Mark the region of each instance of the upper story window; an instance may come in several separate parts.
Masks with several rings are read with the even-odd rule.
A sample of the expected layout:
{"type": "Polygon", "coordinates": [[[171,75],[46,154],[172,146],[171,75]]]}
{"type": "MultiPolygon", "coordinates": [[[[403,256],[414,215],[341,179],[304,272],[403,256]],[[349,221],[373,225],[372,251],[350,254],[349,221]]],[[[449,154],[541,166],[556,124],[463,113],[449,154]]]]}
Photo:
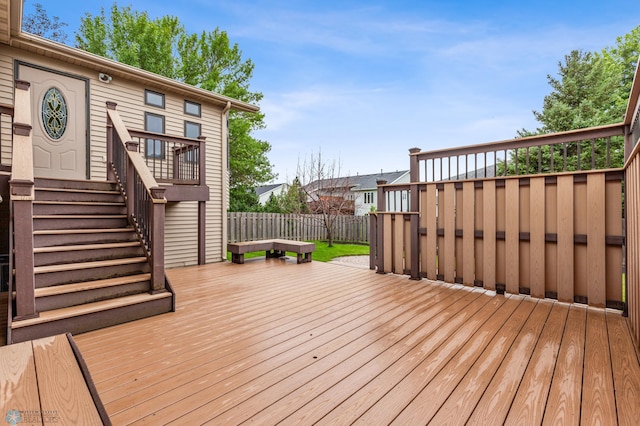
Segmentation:
{"type": "Polygon", "coordinates": [[[162,108],[165,108],[165,96],[164,94],[145,89],[145,104],[162,108]]]}
{"type": "MultiPolygon", "coordinates": [[[[154,114],[146,112],[145,115],[145,130],[151,132],[164,134],[165,130],[165,116],[154,114]]],[[[161,140],[153,139],[145,139],[145,156],[149,158],[165,159],[164,145],[161,140]]]]}
{"type": "Polygon", "coordinates": [[[191,138],[195,139],[201,136],[201,125],[198,123],[191,122],[187,121],[185,121],[184,128],[184,136],[188,138],[191,138]]]}
{"type": "Polygon", "coordinates": [[[201,104],[198,103],[185,100],[184,105],[184,113],[190,115],[201,117],[201,104]]]}

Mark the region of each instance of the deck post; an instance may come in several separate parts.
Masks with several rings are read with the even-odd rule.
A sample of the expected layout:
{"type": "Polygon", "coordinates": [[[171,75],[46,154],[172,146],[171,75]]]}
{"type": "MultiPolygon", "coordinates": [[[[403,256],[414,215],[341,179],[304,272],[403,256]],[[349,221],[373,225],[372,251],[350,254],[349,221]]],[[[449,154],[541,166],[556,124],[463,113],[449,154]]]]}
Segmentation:
{"type": "MultiPolygon", "coordinates": [[[[376,239],[376,257],[377,273],[384,274],[384,225],[382,216],[376,214],[377,228],[376,226],[377,233],[375,237],[376,239]]],[[[386,211],[386,204],[384,186],[388,181],[381,179],[376,181],[377,187],[377,212],[381,213],[386,211]]]]}
{"type": "Polygon", "coordinates": [[[37,317],[35,298],[35,286],[33,240],[33,218],[34,184],[31,112],[30,83],[16,79],[15,84],[15,102],[13,130],[13,149],[11,178],[9,182],[10,187],[11,219],[13,223],[13,240],[15,275],[13,282],[13,288],[16,293],[16,309],[14,321],[37,317]]]}
{"type": "Polygon", "coordinates": [[[410,158],[410,201],[409,212],[418,213],[410,216],[410,239],[411,267],[410,274],[412,280],[420,280],[420,247],[419,220],[420,204],[419,206],[420,195],[418,183],[420,179],[419,166],[419,160],[417,154],[422,150],[419,148],[409,148],[410,158]]]}
{"type": "Polygon", "coordinates": [[[166,202],[164,194],[166,189],[162,187],[151,188],[151,193],[152,197],[149,201],[151,204],[151,233],[150,244],[152,273],[151,282],[152,293],[163,291],[165,287],[164,252],[165,252],[164,239],[165,208],[166,202]]]}
{"type": "MultiPolygon", "coordinates": [[[[114,158],[113,149],[114,139],[115,141],[114,134],[115,131],[112,120],[109,114],[107,112],[106,138],[107,136],[106,153],[106,169],[107,180],[113,181],[116,179],[115,174],[113,168],[114,158]]],[[[107,101],[106,104],[107,109],[111,110],[115,110],[118,105],[114,102],[107,101]]]]}

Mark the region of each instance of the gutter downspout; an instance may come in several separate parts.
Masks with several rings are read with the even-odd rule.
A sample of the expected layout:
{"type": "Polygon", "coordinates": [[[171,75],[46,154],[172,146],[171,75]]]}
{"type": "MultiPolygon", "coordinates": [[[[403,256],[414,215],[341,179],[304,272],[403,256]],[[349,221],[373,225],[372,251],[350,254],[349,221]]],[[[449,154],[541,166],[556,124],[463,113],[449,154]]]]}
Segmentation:
{"type": "Polygon", "coordinates": [[[226,105],[221,114],[221,126],[222,148],[222,164],[221,171],[222,193],[222,245],[221,260],[225,262],[226,258],[228,236],[228,221],[229,189],[229,169],[228,165],[229,161],[229,148],[228,125],[228,114],[231,107],[231,102],[227,101],[226,105]]]}

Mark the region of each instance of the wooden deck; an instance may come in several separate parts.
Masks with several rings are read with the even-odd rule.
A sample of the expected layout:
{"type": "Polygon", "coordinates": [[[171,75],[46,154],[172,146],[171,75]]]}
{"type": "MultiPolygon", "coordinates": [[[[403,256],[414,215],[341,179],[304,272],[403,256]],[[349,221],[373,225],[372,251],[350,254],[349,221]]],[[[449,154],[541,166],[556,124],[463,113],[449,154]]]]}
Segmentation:
{"type": "Polygon", "coordinates": [[[640,365],[625,319],[617,312],[518,296],[504,297],[484,290],[377,274],[371,271],[317,262],[297,265],[279,260],[255,259],[241,265],[226,263],[167,271],[177,294],[177,312],[75,336],[113,424],[257,424],[464,424],[636,424],[640,418],[640,365]]]}

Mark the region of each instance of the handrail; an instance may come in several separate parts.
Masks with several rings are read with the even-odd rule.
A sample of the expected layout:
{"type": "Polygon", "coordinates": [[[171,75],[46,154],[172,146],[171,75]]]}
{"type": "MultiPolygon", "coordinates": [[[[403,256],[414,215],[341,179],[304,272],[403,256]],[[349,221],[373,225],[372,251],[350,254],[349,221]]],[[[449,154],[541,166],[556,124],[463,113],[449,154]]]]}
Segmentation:
{"type": "Polygon", "coordinates": [[[21,261],[15,263],[15,274],[13,281],[16,297],[16,308],[14,320],[19,320],[37,317],[35,298],[34,259],[33,246],[33,217],[34,183],[31,109],[30,83],[23,81],[15,80],[13,138],[12,167],[10,182],[11,214],[10,220],[13,224],[13,255],[21,261]]]}
{"type": "Polygon", "coordinates": [[[165,188],[159,186],[156,180],[138,151],[138,145],[132,141],[131,136],[120,116],[116,110],[116,103],[107,102],[107,130],[108,138],[107,161],[108,175],[116,178],[126,196],[127,214],[143,242],[152,268],[152,292],[162,291],[165,287],[164,264],[164,227],[166,199],[164,195],[165,188]]]}

